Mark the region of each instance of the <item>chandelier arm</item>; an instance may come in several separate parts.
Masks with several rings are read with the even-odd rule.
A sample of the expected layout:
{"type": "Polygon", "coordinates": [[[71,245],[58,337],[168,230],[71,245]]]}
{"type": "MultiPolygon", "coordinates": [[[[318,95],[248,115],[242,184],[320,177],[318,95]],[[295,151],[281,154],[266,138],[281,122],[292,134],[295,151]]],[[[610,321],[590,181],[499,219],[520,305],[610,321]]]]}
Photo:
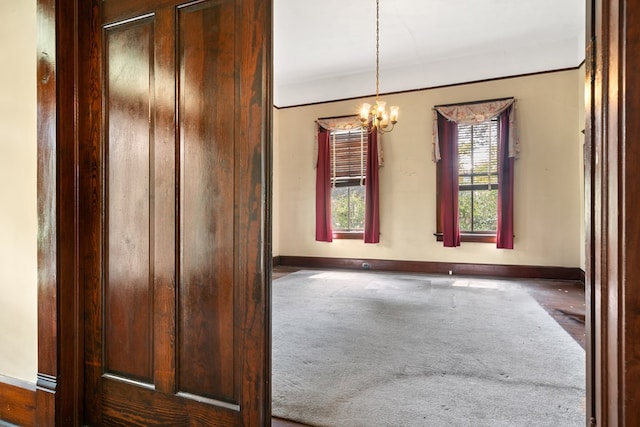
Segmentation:
{"type": "Polygon", "coordinates": [[[386,128],[383,128],[381,125],[378,129],[379,133],[381,134],[388,133],[394,130],[395,124],[392,124],[392,125],[386,128]]]}

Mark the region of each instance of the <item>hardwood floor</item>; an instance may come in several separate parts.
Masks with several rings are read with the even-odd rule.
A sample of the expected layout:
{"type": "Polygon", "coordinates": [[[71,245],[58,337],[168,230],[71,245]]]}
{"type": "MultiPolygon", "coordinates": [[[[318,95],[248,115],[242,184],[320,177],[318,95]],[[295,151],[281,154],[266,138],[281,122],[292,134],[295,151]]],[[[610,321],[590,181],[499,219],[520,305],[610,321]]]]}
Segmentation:
{"type": "Polygon", "coordinates": [[[584,348],[586,344],[585,315],[585,295],[584,286],[581,282],[565,281],[543,280],[536,280],[534,281],[519,281],[527,291],[557,322],[566,331],[584,348]]]}
{"type": "MultiPolygon", "coordinates": [[[[586,344],[585,325],[585,297],[584,286],[581,282],[573,281],[541,280],[524,279],[517,281],[550,315],[556,322],[584,348],[586,344]]],[[[301,269],[297,267],[277,266],[273,268],[272,279],[276,279],[301,269]]],[[[293,421],[276,418],[272,418],[272,427],[309,427],[304,424],[300,424],[293,421]]]]}

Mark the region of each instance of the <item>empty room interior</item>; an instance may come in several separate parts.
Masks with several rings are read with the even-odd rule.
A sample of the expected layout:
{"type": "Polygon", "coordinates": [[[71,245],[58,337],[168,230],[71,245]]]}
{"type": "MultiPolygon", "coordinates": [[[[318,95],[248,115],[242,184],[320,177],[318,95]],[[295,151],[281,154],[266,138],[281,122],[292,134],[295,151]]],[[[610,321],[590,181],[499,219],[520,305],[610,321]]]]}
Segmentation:
{"type": "MultiPolygon", "coordinates": [[[[584,173],[585,86],[585,2],[575,1],[464,2],[464,8],[440,1],[379,0],[377,16],[374,0],[308,2],[277,0],[273,2],[273,80],[272,85],[269,232],[273,306],[274,425],[465,425],[463,420],[473,420],[473,425],[585,425],[585,283],[586,259],[584,173]],[[375,369],[387,346],[394,358],[384,370],[400,382],[398,388],[377,387],[386,377],[371,376],[367,385],[356,378],[375,369]],[[555,418],[535,424],[522,411],[521,400],[535,403],[537,398],[555,410],[555,418]],[[370,355],[343,365],[354,342],[365,344],[366,333],[374,343],[370,355]],[[304,366],[318,379],[320,370],[339,366],[340,374],[308,387],[304,366]],[[540,351],[529,361],[507,368],[505,364],[519,358],[518,352],[540,351]],[[494,410],[473,409],[488,404],[467,396],[476,393],[494,398],[494,410]],[[406,342],[385,346],[396,330],[408,334],[406,342]],[[289,363],[301,363],[299,376],[285,378],[289,363]],[[495,336],[489,351],[483,346],[500,326],[509,337],[495,336]],[[429,395],[456,386],[456,390],[431,399],[429,395]],[[422,332],[434,323],[441,335],[422,332]],[[437,376],[426,368],[429,363],[441,370],[437,376]],[[372,415],[380,424],[358,421],[372,415]],[[426,394],[414,402],[404,396],[426,394]],[[311,397],[296,400],[296,390],[311,397]],[[343,340],[347,347],[328,347],[343,340]],[[433,358],[415,356],[434,351],[433,358]],[[325,338],[313,341],[305,333],[325,338]],[[436,317],[421,317],[430,310],[436,317]]],[[[37,1],[3,0],[0,6],[0,49],[7,60],[0,74],[0,260],[0,422],[31,426],[36,406],[29,403],[40,381],[38,331],[38,151],[36,76],[37,1]],[[18,399],[2,409],[2,396],[18,399]]]]}
{"type": "MultiPolygon", "coordinates": [[[[385,311],[399,300],[385,300],[385,279],[389,287],[403,289],[417,300],[424,298],[424,311],[444,303],[436,298],[437,282],[453,275],[447,286],[468,286],[465,277],[494,277],[499,287],[502,279],[521,278],[518,283],[569,333],[576,331],[564,344],[574,350],[561,356],[572,360],[567,369],[584,373],[584,356],[577,341],[584,345],[584,179],[583,171],[585,55],[584,42],[585,11],[582,2],[565,3],[555,14],[543,13],[541,5],[521,3],[503,11],[499,3],[469,5],[463,9],[426,2],[410,4],[381,0],[379,18],[379,100],[399,107],[398,122],[377,135],[378,227],[373,238],[366,235],[368,186],[359,179],[372,171],[361,164],[360,110],[364,102],[375,106],[375,16],[360,4],[341,5],[339,17],[329,4],[319,11],[293,2],[275,12],[273,237],[274,277],[284,277],[273,282],[274,415],[312,425],[358,425],[364,414],[356,410],[369,402],[368,415],[380,425],[394,425],[384,414],[392,412],[398,425],[462,425],[461,418],[474,425],[536,425],[530,419],[501,419],[498,408],[508,400],[491,394],[493,403],[479,402],[495,410],[488,420],[449,408],[447,404],[466,406],[465,400],[453,397],[446,401],[421,397],[426,415],[413,408],[414,418],[400,415],[420,391],[402,386],[417,379],[405,371],[415,366],[405,352],[437,352],[437,344],[390,350],[394,361],[389,368],[374,357],[364,357],[348,343],[340,347],[340,327],[351,329],[350,338],[361,343],[361,323],[342,317],[349,307],[372,322],[390,322],[398,316],[385,311]],[[476,208],[465,205],[463,175],[460,171],[459,228],[481,232],[461,232],[459,245],[443,242],[440,161],[434,161],[434,106],[470,108],[480,103],[514,98],[519,146],[513,164],[513,248],[496,245],[496,224],[474,226],[470,211],[482,217],[483,201],[474,193],[476,208]],[[395,393],[382,391],[380,385],[393,383],[390,378],[340,379],[339,374],[323,383],[320,365],[333,366],[346,378],[358,375],[340,364],[340,357],[312,355],[300,347],[314,347],[320,354],[325,346],[331,354],[342,353],[363,361],[363,371],[388,369],[397,384],[395,393]],[[332,200],[331,239],[318,221],[321,128],[328,130],[329,183],[332,200]],[[355,158],[348,173],[337,167],[349,155],[339,149],[346,134],[355,140],[355,158]],[[364,271],[363,284],[346,272],[344,289],[335,276],[323,276],[322,269],[364,271]],[[279,294],[278,286],[289,288],[295,284],[319,291],[301,295],[298,300],[279,294]],[[308,324],[293,314],[280,314],[279,308],[294,305],[295,301],[307,308],[308,324]],[[430,273],[423,284],[408,285],[392,273],[430,273]],[[321,298],[326,298],[325,310],[336,320],[324,323],[314,304],[322,305],[321,298]],[[379,304],[369,319],[361,310],[360,301],[379,304]],[[321,334],[313,328],[314,314],[333,333],[321,334]],[[311,383],[333,391],[314,392],[305,386],[311,383]],[[305,339],[294,332],[301,329],[319,339],[305,339]],[[488,240],[480,241],[484,227],[492,229],[488,240]],[[345,381],[353,388],[349,393],[338,385],[345,381]],[[295,363],[304,366],[298,374],[291,372],[295,363]],[[280,347],[296,347],[295,356],[280,347]],[[369,291],[353,296],[359,286],[369,291]],[[421,294],[412,286],[425,286],[421,294]],[[289,273],[300,274],[296,281],[289,273]]],[[[538,425],[584,425],[583,401],[574,399],[573,419],[549,418],[538,425]]],[[[367,349],[368,355],[386,351],[385,327],[378,325],[372,329],[381,333],[367,349]]],[[[439,340],[421,332],[419,316],[407,316],[408,336],[439,340]]],[[[511,301],[506,294],[495,316],[507,322],[511,301]]],[[[422,388],[447,394],[447,386],[425,379],[422,388]]],[[[459,319],[441,327],[452,335],[459,319]]],[[[556,409],[572,401],[568,392],[565,399],[556,400],[556,409]]],[[[468,388],[482,388],[468,378],[468,388]]],[[[396,309],[411,312],[411,303],[396,309]]],[[[365,133],[363,146],[372,139],[365,133]]],[[[475,286],[488,285],[481,280],[475,286]]]]}

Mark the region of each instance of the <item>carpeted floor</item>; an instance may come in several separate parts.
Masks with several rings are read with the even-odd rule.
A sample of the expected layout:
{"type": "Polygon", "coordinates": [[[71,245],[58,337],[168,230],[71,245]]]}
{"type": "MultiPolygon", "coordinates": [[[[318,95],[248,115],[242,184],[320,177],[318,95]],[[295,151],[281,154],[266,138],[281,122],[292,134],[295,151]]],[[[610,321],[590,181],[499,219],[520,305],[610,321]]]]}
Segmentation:
{"type": "Polygon", "coordinates": [[[273,410],[272,415],[320,426],[584,426],[584,350],[514,281],[363,272],[335,272],[299,271],[273,281],[273,410]]]}

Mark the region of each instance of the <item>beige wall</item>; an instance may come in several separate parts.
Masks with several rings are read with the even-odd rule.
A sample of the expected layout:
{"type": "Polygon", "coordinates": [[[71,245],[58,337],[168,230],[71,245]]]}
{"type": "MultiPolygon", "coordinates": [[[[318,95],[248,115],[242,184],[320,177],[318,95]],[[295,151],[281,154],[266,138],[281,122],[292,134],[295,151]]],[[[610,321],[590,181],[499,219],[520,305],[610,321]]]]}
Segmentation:
{"type": "Polygon", "coordinates": [[[387,103],[400,105],[400,121],[393,132],[384,136],[385,165],[380,171],[380,188],[381,242],[374,245],[353,241],[316,242],[314,238],[315,171],[314,166],[314,118],[356,113],[361,100],[355,100],[280,109],[278,136],[275,141],[279,158],[278,216],[273,219],[279,223],[279,254],[283,255],[504,264],[580,267],[582,249],[580,159],[577,154],[582,143],[579,110],[578,70],[558,72],[386,96],[387,103]],[[463,243],[459,248],[445,248],[435,240],[435,166],[431,160],[431,109],[433,105],[495,98],[516,96],[522,156],[516,161],[515,180],[515,250],[497,250],[493,244],[463,243]]]}
{"type": "MultiPolygon", "coordinates": [[[[585,220],[584,175],[584,136],[581,131],[579,138],[578,150],[579,164],[579,181],[581,186],[580,197],[580,234],[581,238],[580,255],[580,268],[586,272],[586,248],[585,229],[586,225],[585,220]]],[[[578,71],[578,128],[582,131],[585,127],[585,92],[586,88],[585,73],[586,71],[584,63],[582,64],[578,71]]]]}
{"type": "Polygon", "coordinates": [[[1,202],[0,221],[0,374],[28,381],[35,382],[37,367],[37,256],[36,248],[37,228],[36,205],[36,77],[35,73],[36,43],[36,13],[35,0],[1,0],[0,5],[0,50],[4,58],[0,73],[0,198],[1,202]]]}
{"type": "Polygon", "coordinates": [[[279,140],[279,132],[280,124],[279,120],[280,114],[278,109],[273,108],[273,127],[272,136],[274,143],[273,142],[272,163],[272,245],[272,255],[276,256],[280,254],[280,249],[279,245],[280,239],[280,223],[278,219],[280,216],[280,205],[277,201],[279,200],[280,180],[280,160],[279,145],[275,142],[279,140]]]}

